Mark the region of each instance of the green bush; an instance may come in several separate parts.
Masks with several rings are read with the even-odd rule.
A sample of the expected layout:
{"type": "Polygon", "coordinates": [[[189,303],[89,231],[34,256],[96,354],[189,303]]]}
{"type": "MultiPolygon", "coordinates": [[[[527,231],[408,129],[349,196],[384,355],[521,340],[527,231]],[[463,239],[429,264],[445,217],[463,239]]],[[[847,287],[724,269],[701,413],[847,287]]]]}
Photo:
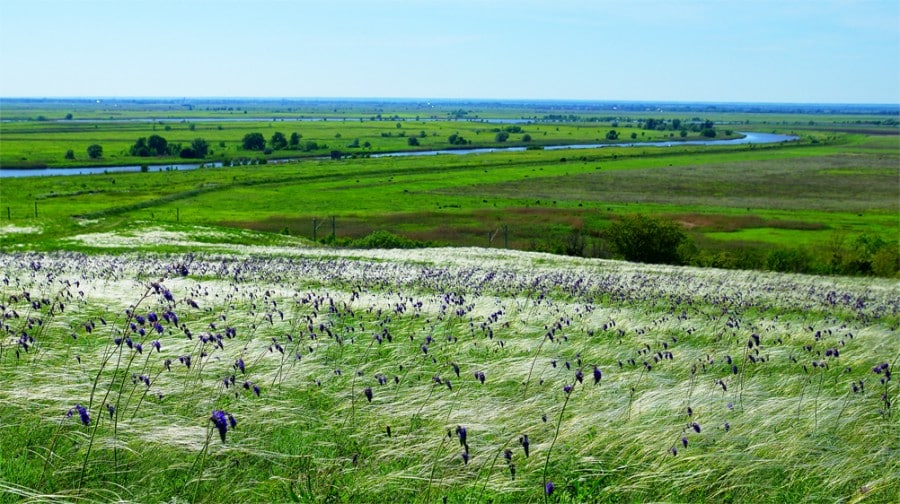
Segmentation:
{"type": "Polygon", "coordinates": [[[808,273],[812,271],[812,261],[811,257],[807,251],[799,248],[778,248],[771,251],[768,255],[766,261],[766,268],[773,271],[797,273],[808,273]]]}
{"type": "Polygon", "coordinates": [[[350,247],[357,248],[405,249],[430,247],[431,243],[405,238],[386,231],[376,231],[364,237],[350,242],[350,247]]]}
{"type": "Polygon", "coordinates": [[[684,260],[679,253],[679,247],[688,239],[680,225],[670,220],[642,215],[626,216],[615,222],[608,228],[605,234],[608,241],[617,254],[628,261],[647,263],[682,264],[684,260]]]}

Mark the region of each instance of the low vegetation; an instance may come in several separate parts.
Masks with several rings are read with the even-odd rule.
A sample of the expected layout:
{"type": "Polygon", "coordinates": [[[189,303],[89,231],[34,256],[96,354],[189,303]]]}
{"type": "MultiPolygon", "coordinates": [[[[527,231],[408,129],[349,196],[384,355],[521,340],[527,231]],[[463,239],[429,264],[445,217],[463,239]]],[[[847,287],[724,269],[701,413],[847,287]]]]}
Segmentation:
{"type": "Polygon", "coordinates": [[[4,317],[0,341],[0,417],[17,419],[0,425],[0,501],[88,500],[95,501],[395,501],[448,502],[721,501],[726,502],[820,500],[895,502],[900,495],[896,415],[896,332],[900,302],[896,282],[683,269],[480,249],[403,251],[317,250],[285,245],[225,245],[230,238],[196,228],[193,234],[145,226],[128,233],[87,233],[72,241],[108,250],[181,246],[192,254],[7,254],[0,257],[0,295],[4,317]]]}

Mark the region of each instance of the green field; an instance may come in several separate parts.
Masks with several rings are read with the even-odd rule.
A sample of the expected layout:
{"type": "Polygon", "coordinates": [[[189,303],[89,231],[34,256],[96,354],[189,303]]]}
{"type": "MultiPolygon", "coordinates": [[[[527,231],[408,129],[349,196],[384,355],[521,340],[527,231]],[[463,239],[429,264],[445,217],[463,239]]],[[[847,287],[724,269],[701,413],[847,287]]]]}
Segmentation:
{"type": "MultiPolygon", "coordinates": [[[[11,226],[37,226],[41,233],[4,233],[2,245],[6,250],[58,248],[58,239],[87,230],[107,230],[139,222],[225,226],[320,239],[334,235],[333,243],[358,239],[380,230],[420,242],[443,245],[504,247],[601,257],[614,257],[604,233],[610,223],[625,215],[647,214],[679,222],[695,247],[686,263],[731,268],[774,269],[823,273],[870,271],[886,276],[897,273],[897,241],[900,234],[898,186],[900,155],[898,136],[832,133],[806,134],[800,141],[788,145],[632,147],[552,151],[547,150],[390,158],[307,159],[283,163],[183,171],[5,179],[0,182],[1,210],[11,226]],[[769,258],[773,250],[802,253],[801,259],[786,266],[769,258]],[[880,251],[863,249],[860,239],[876,243],[880,251]]],[[[85,124],[72,131],[52,132],[62,124],[31,123],[27,136],[25,123],[4,124],[4,156],[12,148],[44,152],[62,138],[81,138],[85,124]],[[43,130],[47,141],[35,141],[43,130]]],[[[346,123],[293,123],[310,129],[303,138],[326,139],[339,129],[367,139],[362,132],[405,131],[411,124],[355,121],[346,123]]],[[[539,125],[523,125],[524,131],[553,133],[548,143],[558,143],[569,136],[582,142],[608,128],[582,124],[539,125]]],[[[108,123],[82,142],[102,141],[109,145],[148,133],[147,125],[108,123]]],[[[424,127],[441,132],[422,140],[423,147],[446,148],[446,132],[486,125],[434,121],[424,127]]],[[[223,131],[208,125],[210,133],[232,138],[263,124],[230,124],[223,131]]],[[[381,137],[387,150],[403,149],[404,139],[381,137]]],[[[471,129],[461,134],[475,138],[495,134],[471,129]]],[[[197,133],[182,125],[183,141],[197,133]]],[[[225,150],[247,153],[233,144],[225,150]]]]}
{"type": "Polygon", "coordinates": [[[105,157],[90,164],[172,164],[178,157],[136,158],[128,152],[137,137],[158,134],[181,144],[203,136],[214,152],[206,161],[247,158],[254,164],[216,168],[0,179],[0,502],[496,502],[848,502],[900,502],[900,447],[896,409],[900,316],[900,136],[892,117],[871,110],[600,110],[581,104],[436,104],[407,103],[257,102],[62,102],[3,102],[0,142],[1,166],[84,166],[86,145],[101,143],[105,157]],[[369,152],[411,149],[399,132],[420,134],[420,148],[447,148],[448,136],[457,132],[477,145],[497,146],[495,130],[509,125],[450,120],[489,116],[499,118],[565,116],[554,123],[522,124],[502,145],[596,142],[614,127],[626,138],[666,138],[679,132],[640,129],[638,119],[715,119],[716,129],[797,132],[801,139],[787,144],[601,148],[370,158],[345,146],[356,138],[373,144],[369,152]],[[614,241],[617,225],[647,215],[684,233],[676,265],[624,263],[614,241]],[[243,134],[301,131],[303,139],[329,145],[318,152],[241,150],[243,134]],[[348,120],[296,122],[302,116],[348,120]],[[326,159],[340,145],[345,157],[326,159]]]}

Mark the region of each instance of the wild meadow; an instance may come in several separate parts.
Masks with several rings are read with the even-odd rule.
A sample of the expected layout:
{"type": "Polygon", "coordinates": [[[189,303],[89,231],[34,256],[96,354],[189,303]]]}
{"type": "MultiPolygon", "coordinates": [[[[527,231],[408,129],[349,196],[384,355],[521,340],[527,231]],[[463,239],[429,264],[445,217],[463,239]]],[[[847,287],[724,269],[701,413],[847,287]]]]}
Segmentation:
{"type": "Polygon", "coordinates": [[[26,102],[3,103],[1,167],[173,163],[182,149],[162,149],[157,135],[182,148],[203,136],[211,161],[236,161],[232,167],[0,179],[0,502],[773,502],[900,502],[900,439],[896,409],[900,314],[897,183],[900,155],[895,117],[873,109],[843,111],[725,110],[592,110],[581,104],[353,103],[195,103],[26,102]],[[556,151],[541,146],[601,141],[614,128],[623,142],[681,137],[674,119],[699,127],[709,117],[720,130],[796,133],[798,140],[787,144],[600,148],[556,151]],[[613,244],[615,226],[645,215],[671,224],[688,237],[678,247],[680,266],[623,262],[613,244]],[[458,146],[532,145],[518,152],[375,158],[377,152],[445,148],[453,138],[458,146]],[[295,132],[317,149],[276,149],[295,132]],[[241,138],[260,131],[267,150],[246,150],[241,138]],[[102,156],[85,163],[86,146],[103,145],[102,156]]]}
{"type": "Polygon", "coordinates": [[[0,311],[0,499],[4,502],[84,501],[401,502],[896,502],[900,496],[900,465],[896,409],[900,291],[895,281],[682,268],[488,249],[344,250],[300,247],[288,241],[265,245],[245,231],[242,245],[210,228],[189,233],[146,223],[130,231],[86,233],[70,239],[95,252],[6,253],[0,257],[0,311]],[[153,243],[182,248],[180,253],[138,252],[153,243]]]}

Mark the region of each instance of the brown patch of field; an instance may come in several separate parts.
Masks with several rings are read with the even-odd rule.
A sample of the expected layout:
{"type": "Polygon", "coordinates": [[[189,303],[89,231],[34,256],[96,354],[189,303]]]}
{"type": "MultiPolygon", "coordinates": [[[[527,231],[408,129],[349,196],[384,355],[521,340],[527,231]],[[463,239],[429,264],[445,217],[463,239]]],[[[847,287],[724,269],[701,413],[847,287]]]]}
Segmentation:
{"type": "MultiPolygon", "coordinates": [[[[507,240],[511,248],[526,248],[532,243],[565,235],[573,230],[586,230],[589,235],[597,236],[596,230],[588,230],[588,221],[600,218],[596,210],[584,209],[536,207],[519,207],[503,209],[483,209],[471,211],[429,211],[366,216],[358,215],[337,216],[335,222],[335,232],[338,238],[361,238],[375,231],[387,231],[410,239],[462,246],[502,246],[507,240]],[[504,236],[503,225],[509,231],[504,236]]],[[[313,238],[313,217],[304,215],[273,215],[256,221],[225,221],[217,223],[224,226],[274,233],[287,232],[292,235],[313,238]]],[[[314,237],[320,239],[329,236],[332,232],[331,218],[316,217],[318,228],[314,237]]]]}
{"type": "Polygon", "coordinates": [[[687,229],[692,230],[711,232],[734,232],[742,229],[763,227],[798,230],[818,230],[827,229],[826,225],[820,223],[810,222],[766,219],[750,214],[743,216],[692,213],[688,214],[669,215],[665,216],[680,224],[687,229]]]}

